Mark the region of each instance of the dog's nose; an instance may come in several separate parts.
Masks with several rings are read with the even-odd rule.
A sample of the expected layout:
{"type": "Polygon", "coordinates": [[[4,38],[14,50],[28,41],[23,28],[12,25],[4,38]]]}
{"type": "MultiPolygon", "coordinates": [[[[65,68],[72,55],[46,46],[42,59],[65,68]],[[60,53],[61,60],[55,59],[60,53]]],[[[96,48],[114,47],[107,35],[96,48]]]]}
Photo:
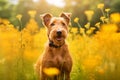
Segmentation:
{"type": "Polygon", "coordinates": [[[62,33],[59,29],[57,32],[57,35],[61,35],[62,33]]]}

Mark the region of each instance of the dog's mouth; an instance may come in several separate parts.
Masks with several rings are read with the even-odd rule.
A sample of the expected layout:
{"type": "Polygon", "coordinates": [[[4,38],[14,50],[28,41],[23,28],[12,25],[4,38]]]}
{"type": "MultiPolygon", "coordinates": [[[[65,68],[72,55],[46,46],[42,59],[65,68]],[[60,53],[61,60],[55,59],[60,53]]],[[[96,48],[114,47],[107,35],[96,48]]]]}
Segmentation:
{"type": "Polygon", "coordinates": [[[62,40],[62,36],[57,36],[56,39],[57,41],[61,41],[62,40]]]}

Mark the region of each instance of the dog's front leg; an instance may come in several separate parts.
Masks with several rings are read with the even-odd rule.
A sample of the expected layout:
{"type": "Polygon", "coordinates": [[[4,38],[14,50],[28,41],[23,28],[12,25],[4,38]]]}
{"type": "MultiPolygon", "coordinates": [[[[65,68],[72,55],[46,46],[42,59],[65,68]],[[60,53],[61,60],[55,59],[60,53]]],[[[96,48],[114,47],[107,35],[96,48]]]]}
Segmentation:
{"type": "Polygon", "coordinates": [[[65,75],[65,80],[70,80],[70,73],[66,72],[65,75]]]}

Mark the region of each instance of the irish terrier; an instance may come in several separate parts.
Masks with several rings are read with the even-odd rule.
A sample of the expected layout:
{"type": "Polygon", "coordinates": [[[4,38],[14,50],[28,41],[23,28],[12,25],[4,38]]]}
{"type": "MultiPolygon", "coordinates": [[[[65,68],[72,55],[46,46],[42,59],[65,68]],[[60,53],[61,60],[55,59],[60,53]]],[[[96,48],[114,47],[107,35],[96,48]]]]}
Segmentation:
{"type": "MultiPolygon", "coordinates": [[[[46,14],[42,15],[42,18],[44,26],[46,26],[47,30],[48,39],[49,39],[46,46],[45,50],[43,54],[38,60],[35,66],[37,73],[38,71],[38,76],[40,76],[39,80],[70,80],[70,74],[72,67],[72,59],[69,53],[68,46],[65,40],[68,34],[68,27],[70,20],[70,18],[71,14],[69,13],[63,13],[58,17],[54,17],[50,14],[46,14]],[[53,75],[52,77],[46,74],[44,71],[45,68],[55,68],[59,70],[59,74],[53,75]]],[[[49,74],[49,71],[48,72],[49,74]]]]}

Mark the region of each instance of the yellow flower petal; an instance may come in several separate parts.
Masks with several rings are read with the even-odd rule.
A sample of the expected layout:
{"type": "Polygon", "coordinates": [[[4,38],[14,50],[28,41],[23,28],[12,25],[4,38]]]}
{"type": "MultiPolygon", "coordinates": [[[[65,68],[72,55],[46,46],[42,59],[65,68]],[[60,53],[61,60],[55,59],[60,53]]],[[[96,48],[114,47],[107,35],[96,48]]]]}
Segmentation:
{"type": "Polygon", "coordinates": [[[100,28],[100,22],[98,22],[94,25],[99,28],[100,28]]]}
{"type": "Polygon", "coordinates": [[[78,23],[79,19],[77,16],[74,20],[75,23],[78,23]]]}
{"type": "Polygon", "coordinates": [[[104,8],[104,4],[102,3],[101,3],[97,5],[97,8],[102,9],[104,8]]]}
{"type": "Polygon", "coordinates": [[[109,12],[110,10],[110,8],[105,9],[106,12],[109,12]]]}
{"type": "Polygon", "coordinates": [[[90,27],[90,22],[88,22],[85,26],[86,29],[89,29],[90,27]]]}
{"type": "Polygon", "coordinates": [[[104,24],[103,26],[102,24],[102,29],[101,30],[106,33],[112,33],[117,31],[117,26],[114,24],[104,24]]]}
{"type": "Polygon", "coordinates": [[[94,11],[92,10],[89,10],[85,11],[85,13],[87,17],[88,21],[90,21],[91,20],[94,13],[94,11]]]}
{"type": "Polygon", "coordinates": [[[110,18],[111,22],[115,23],[119,23],[120,21],[120,14],[118,13],[114,13],[110,15],[110,18]]]}
{"type": "Polygon", "coordinates": [[[19,14],[15,17],[19,20],[21,20],[22,16],[23,15],[19,14]]]}
{"type": "Polygon", "coordinates": [[[101,19],[100,20],[103,22],[105,21],[105,17],[103,16],[99,18],[101,19]]]}
{"type": "Polygon", "coordinates": [[[43,71],[46,75],[51,76],[58,75],[60,73],[59,69],[58,69],[54,67],[49,67],[51,68],[44,68],[43,71]]]}
{"type": "Polygon", "coordinates": [[[35,17],[36,13],[36,11],[35,10],[32,10],[28,11],[28,13],[33,19],[35,17]]]}

